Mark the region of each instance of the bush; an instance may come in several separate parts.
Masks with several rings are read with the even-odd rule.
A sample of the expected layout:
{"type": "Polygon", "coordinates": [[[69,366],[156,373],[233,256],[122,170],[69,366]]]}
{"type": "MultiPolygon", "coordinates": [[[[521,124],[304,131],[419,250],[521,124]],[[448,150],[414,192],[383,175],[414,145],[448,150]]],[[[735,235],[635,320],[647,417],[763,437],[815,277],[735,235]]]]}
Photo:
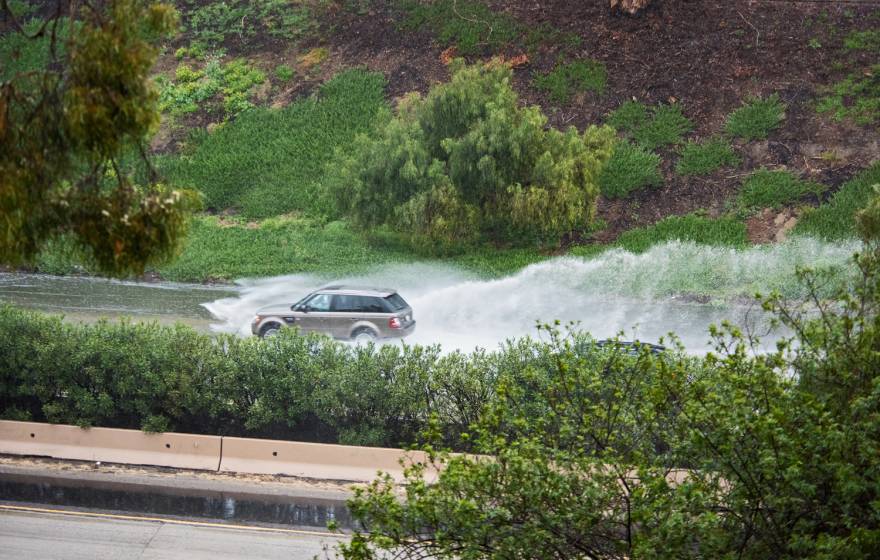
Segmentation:
{"type": "Polygon", "coordinates": [[[857,237],[853,219],[857,211],[868,203],[874,193],[874,186],[880,184],[880,161],[869,168],[863,171],[842,186],[829,201],[814,209],[807,211],[799,220],[792,232],[801,235],[807,235],[828,240],[840,240],[857,237]]]}
{"type": "Polygon", "coordinates": [[[559,63],[549,74],[535,76],[535,86],[539,89],[549,92],[550,99],[556,103],[567,104],[573,95],[583,92],[592,91],[601,94],[605,89],[607,78],[607,71],[602,63],[592,60],[579,60],[574,62],[565,64],[559,63]]]}
{"type": "Polygon", "coordinates": [[[659,105],[650,111],[643,104],[632,101],[627,101],[609,115],[605,122],[632,139],[647,150],[653,150],[667,145],[681,143],[684,135],[692,129],[692,122],[683,115],[681,109],[678,105],[659,105]]]}
{"type": "Polygon", "coordinates": [[[676,165],[676,172],[683,176],[707,174],[721,167],[739,165],[741,159],[725,139],[718,137],[713,137],[702,143],[690,141],[682,148],[680,158],[676,165]]]}
{"type": "Polygon", "coordinates": [[[786,106],[780,100],[778,94],[773,94],[766,98],[758,98],[749,100],[741,107],[730,114],[725,122],[725,130],[729,135],[747,140],[766,138],[770,132],[776,129],[784,119],[786,106]]]}
{"type": "Polygon", "coordinates": [[[795,202],[810,194],[818,196],[827,188],[823,185],[803,180],[786,171],[771,171],[762,169],[755,172],[745,181],[737,199],[739,206],[745,209],[774,208],[775,209],[787,204],[795,202]]]}
{"type": "Polygon", "coordinates": [[[664,180],[659,168],[660,160],[659,156],[627,141],[623,140],[616,143],[612,156],[600,174],[599,179],[599,185],[602,195],[608,198],[624,198],[634,191],[649,186],[661,185],[664,180]]]}
{"type": "Polygon", "coordinates": [[[451,82],[434,87],[424,99],[414,94],[401,102],[394,117],[387,115],[372,137],[361,134],[349,152],[338,151],[330,183],[341,211],[351,215],[357,227],[370,228],[387,225],[409,234],[412,244],[437,253],[448,252],[483,239],[521,244],[557,240],[563,233],[588,226],[593,217],[598,174],[611,153],[613,130],[591,127],[581,134],[573,127],[564,132],[546,128],[547,120],[538,107],[519,107],[517,96],[510,85],[511,69],[497,64],[467,67],[457,61],[451,82]]]}

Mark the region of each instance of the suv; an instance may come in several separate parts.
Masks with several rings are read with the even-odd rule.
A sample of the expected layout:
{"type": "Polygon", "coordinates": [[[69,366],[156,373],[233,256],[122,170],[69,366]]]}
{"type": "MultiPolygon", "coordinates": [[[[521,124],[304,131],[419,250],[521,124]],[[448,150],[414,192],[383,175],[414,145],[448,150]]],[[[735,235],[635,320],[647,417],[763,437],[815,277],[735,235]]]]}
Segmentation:
{"type": "Polygon", "coordinates": [[[350,339],[362,343],[382,338],[400,338],[411,334],[415,328],[412,310],[403,298],[394,290],[335,285],[322,288],[308,295],[293,305],[286,304],[269,306],[259,309],[252,322],[251,329],[253,333],[262,337],[274,335],[284,326],[295,326],[304,332],[318,332],[342,339],[350,339]]]}

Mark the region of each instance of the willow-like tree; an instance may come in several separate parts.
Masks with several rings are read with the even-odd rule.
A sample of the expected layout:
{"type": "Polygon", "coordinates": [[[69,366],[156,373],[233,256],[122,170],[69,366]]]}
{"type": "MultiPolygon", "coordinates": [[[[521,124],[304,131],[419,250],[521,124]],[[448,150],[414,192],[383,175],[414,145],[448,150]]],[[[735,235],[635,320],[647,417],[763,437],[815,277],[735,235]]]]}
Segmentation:
{"type": "MultiPolygon", "coordinates": [[[[120,0],[88,1],[56,0],[45,16],[25,23],[19,20],[6,0],[0,0],[4,16],[21,49],[41,49],[45,63],[36,68],[21,68],[10,76],[0,70],[0,264],[19,265],[34,259],[50,240],[62,237],[73,242],[101,270],[114,276],[142,272],[145,266],[172,256],[186,228],[188,214],[201,203],[195,192],[174,190],[158,183],[154,172],[147,184],[138,185],[121,170],[120,159],[124,153],[140,153],[145,160],[144,139],[158,125],[157,94],[148,76],[158,54],[158,41],[174,31],[178,17],[172,6],[147,0],[120,0]]],[[[19,53],[14,52],[6,64],[12,66],[19,53]]]]}

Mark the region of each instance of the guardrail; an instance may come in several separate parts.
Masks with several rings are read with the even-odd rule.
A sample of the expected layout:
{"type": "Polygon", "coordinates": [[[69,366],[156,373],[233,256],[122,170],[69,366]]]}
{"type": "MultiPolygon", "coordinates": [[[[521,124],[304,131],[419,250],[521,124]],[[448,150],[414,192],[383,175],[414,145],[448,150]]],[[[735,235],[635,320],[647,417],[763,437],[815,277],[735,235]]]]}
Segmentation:
{"type": "Polygon", "coordinates": [[[286,475],[316,479],[367,482],[373,480],[379,471],[387,472],[397,481],[403,480],[403,465],[426,461],[425,453],[393,449],[257,439],[170,433],[149,434],[136,430],[101,428],[80,428],[75,426],[13,421],[0,421],[0,454],[48,457],[66,459],[240,473],[286,475]]]}

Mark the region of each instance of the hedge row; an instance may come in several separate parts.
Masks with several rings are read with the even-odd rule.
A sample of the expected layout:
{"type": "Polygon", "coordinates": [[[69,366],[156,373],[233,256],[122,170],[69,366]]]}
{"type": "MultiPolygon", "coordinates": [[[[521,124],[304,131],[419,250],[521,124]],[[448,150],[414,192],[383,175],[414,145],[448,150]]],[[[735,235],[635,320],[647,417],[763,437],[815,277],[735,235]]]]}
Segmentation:
{"type": "Polygon", "coordinates": [[[63,322],[61,318],[0,306],[0,414],[3,418],[110,427],[273,438],[366,445],[395,446],[415,443],[433,417],[449,443],[455,443],[493,393],[502,372],[528,391],[553,369],[550,345],[527,338],[512,342],[493,352],[441,354],[439,347],[400,346],[396,345],[356,347],[313,335],[301,336],[291,330],[269,340],[200,334],[188,327],[124,322],[102,322],[86,325],[63,322]]]}

